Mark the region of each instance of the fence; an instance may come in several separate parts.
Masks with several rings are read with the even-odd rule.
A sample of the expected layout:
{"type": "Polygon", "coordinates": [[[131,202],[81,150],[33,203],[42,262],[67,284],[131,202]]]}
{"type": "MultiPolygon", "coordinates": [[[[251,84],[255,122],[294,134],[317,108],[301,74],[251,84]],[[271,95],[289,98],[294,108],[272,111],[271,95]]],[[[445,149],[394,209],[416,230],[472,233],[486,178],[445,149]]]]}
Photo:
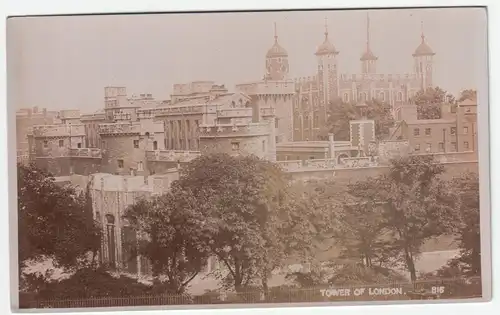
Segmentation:
{"type": "Polygon", "coordinates": [[[114,307],[146,306],[177,305],[244,304],[269,303],[331,302],[348,301],[386,301],[428,299],[459,299],[476,298],[481,297],[481,278],[457,279],[428,280],[415,282],[351,286],[341,286],[329,287],[325,286],[302,289],[287,287],[270,288],[269,292],[265,295],[261,292],[226,293],[213,291],[200,296],[178,295],[107,297],[97,297],[78,299],[67,299],[39,300],[20,297],[20,308],[91,308],[114,307]]]}

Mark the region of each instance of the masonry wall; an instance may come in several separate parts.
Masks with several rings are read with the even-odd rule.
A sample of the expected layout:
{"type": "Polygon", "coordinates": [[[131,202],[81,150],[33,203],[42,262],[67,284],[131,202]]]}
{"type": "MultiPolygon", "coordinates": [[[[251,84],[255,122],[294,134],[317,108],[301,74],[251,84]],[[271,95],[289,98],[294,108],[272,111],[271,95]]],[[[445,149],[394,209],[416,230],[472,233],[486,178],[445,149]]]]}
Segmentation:
{"type": "Polygon", "coordinates": [[[267,152],[270,148],[269,136],[265,135],[260,136],[232,137],[200,138],[200,150],[203,155],[208,154],[220,153],[248,155],[255,155],[261,158],[267,157],[267,152]]]}
{"type": "Polygon", "coordinates": [[[92,158],[72,157],[60,157],[56,158],[39,158],[35,159],[35,163],[39,168],[47,170],[55,176],[68,176],[73,174],[82,175],[88,175],[100,172],[101,164],[101,159],[92,158]]]}
{"type": "Polygon", "coordinates": [[[147,139],[138,135],[115,135],[111,136],[107,135],[102,135],[101,137],[103,153],[102,165],[101,172],[120,175],[131,175],[131,169],[133,169],[136,175],[146,175],[146,158],[145,154],[147,143],[147,139]],[[139,147],[135,149],[134,140],[139,141],[139,147]],[[123,160],[123,167],[119,167],[119,160],[123,160]],[[141,169],[140,162],[142,162],[142,171],[141,169]]]}
{"type": "MultiPolygon", "coordinates": [[[[380,167],[355,168],[347,169],[325,170],[302,171],[290,173],[293,180],[316,180],[331,179],[346,184],[353,183],[357,181],[364,180],[370,177],[375,177],[380,175],[387,171],[390,167],[385,167],[380,167]]],[[[477,173],[479,172],[478,163],[473,161],[469,162],[464,162],[448,163],[444,164],[445,172],[442,176],[445,179],[450,179],[467,171],[477,173]]]]}
{"type": "Polygon", "coordinates": [[[150,175],[156,174],[160,175],[161,174],[166,174],[170,169],[178,167],[177,162],[165,161],[148,161],[147,164],[147,169],[150,175]]]}

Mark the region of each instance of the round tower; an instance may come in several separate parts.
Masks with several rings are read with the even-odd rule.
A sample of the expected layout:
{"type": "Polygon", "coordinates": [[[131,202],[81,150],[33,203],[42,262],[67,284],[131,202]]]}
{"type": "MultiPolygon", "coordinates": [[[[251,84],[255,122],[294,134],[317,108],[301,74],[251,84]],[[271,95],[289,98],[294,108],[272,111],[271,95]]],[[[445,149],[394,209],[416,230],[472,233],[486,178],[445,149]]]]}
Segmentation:
{"type": "Polygon", "coordinates": [[[277,34],[276,23],[274,25],[274,31],[275,33],[273,46],[269,49],[266,55],[266,72],[265,79],[273,81],[285,80],[287,78],[289,70],[288,55],[287,51],[278,43],[278,38],[277,34]]]}
{"type": "Polygon", "coordinates": [[[426,43],[425,38],[423,27],[423,22],[421,22],[421,42],[413,54],[414,62],[414,66],[415,72],[421,83],[421,89],[426,89],[433,86],[432,77],[433,79],[433,57],[435,54],[428,44],[426,43]]]}
{"type": "Polygon", "coordinates": [[[319,91],[325,105],[325,109],[330,101],[333,101],[338,95],[338,89],[339,91],[338,82],[337,55],[339,54],[334,45],[329,41],[329,37],[327,20],[325,17],[325,37],[323,42],[317,49],[316,53],[318,64],[318,71],[319,91]]]}

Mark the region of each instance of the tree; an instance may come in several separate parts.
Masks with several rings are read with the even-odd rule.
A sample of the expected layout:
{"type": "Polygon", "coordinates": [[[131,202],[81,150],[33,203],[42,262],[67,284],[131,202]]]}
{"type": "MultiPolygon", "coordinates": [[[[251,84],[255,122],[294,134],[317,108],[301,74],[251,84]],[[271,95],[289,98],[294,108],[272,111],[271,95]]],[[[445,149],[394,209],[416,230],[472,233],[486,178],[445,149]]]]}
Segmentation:
{"type": "MultiPolygon", "coordinates": [[[[359,198],[352,198],[347,200],[339,207],[335,214],[336,224],[333,230],[333,238],[342,249],[340,258],[353,258],[358,260],[360,264],[369,268],[373,266],[377,263],[381,264],[387,261],[386,247],[386,243],[383,239],[385,228],[383,219],[383,204],[377,203],[377,199],[368,200],[359,198]]],[[[351,191],[364,188],[359,183],[349,185],[349,190],[351,191]]]]}
{"type": "Polygon", "coordinates": [[[172,185],[178,189],[190,191],[195,200],[196,209],[205,219],[201,229],[205,235],[206,244],[228,272],[218,274],[225,284],[240,292],[251,286],[259,284],[266,290],[268,278],[273,270],[299,249],[303,250],[311,243],[310,238],[314,233],[314,228],[308,218],[308,204],[302,195],[290,189],[288,178],[277,164],[251,156],[230,156],[226,154],[203,155],[192,161],[181,171],[181,178],[172,185]]]}
{"type": "Polygon", "coordinates": [[[460,102],[461,102],[467,99],[472,100],[476,100],[477,98],[477,90],[471,89],[467,89],[462,91],[459,99],[457,100],[460,102]]]}
{"type": "Polygon", "coordinates": [[[383,139],[389,135],[390,129],[393,125],[394,121],[389,106],[385,103],[375,99],[368,101],[365,107],[356,106],[354,103],[345,103],[340,99],[331,102],[329,106],[329,117],[325,126],[321,132],[321,139],[328,139],[327,134],[332,132],[335,136],[335,139],[341,141],[350,141],[350,121],[355,120],[364,119],[375,120],[375,132],[377,139],[383,139]]]}
{"type": "Polygon", "coordinates": [[[456,262],[452,261],[450,265],[457,265],[461,270],[462,274],[469,276],[481,276],[481,249],[479,193],[479,179],[477,173],[468,172],[452,180],[452,187],[457,205],[458,211],[458,215],[455,224],[455,230],[457,234],[457,240],[460,250],[459,258],[455,258],[456,262]]]}
{"type": "Polygon", "coordinates": [[[188,285],[202,269],[206,265],[208,253],[201,240],[200,228],[203,217],[200,213],[196,212],[193,206],[194,201],[188,190],[174,189],[166,194],[148,199],[140,199],[126,210],[125,217],[141,236],[138,254],[148,258],[151,262],[154,282],[157,286],[163,286],[167,292],[177,294],[183,293],[188,285]],[[160,285],[160,275],[165,277],[164,285],[160,285]]]}
{"type": "Polygon", "coordinates": [[[49,173],[38,168],[34,165],[24,165],[18,164],[18,215],[19,257],[20,271],[30,261],[51,258],[58,267],[73,269],[81,265],[90,252],[94,258],[100,247],[100,229],[93,219],[91,201],[88,191],[84,194],[77,194],[72,187],[62,187],[56,184],[53,176],[49,173]]]}
{"type": "Polygon", "coordinates": [[[434,88],[428,88],[424,91],[425,90],[419,90],[411,100],[411,102],[417,105],[417,109],[418,119],[437,119],[441,118],[441,104],[446,103],[455,104],[455,98],[444,90],[439,87],[434,88]]]}
{"type": "Polygon", "coordinates": [[[353,193],[357,198],[373,198],[374,202],[383,205],[383,223],[388,233],[388,249],[395,257],[397,261],[403,262],[410,274],[412,282],[416,280],[415,258],[419,255],[422,244],[428,239],[442,235],[450,229],[451,222],[450,218],[454,215],[453,197],[446,183],[439,179],[439,175],[443,173],[444,169],[442,165],[435,162],[432,157],[424,156],[408,156],[392,160],[389,172],[376,178],[361,182],[353,193]]]}
{"type": "Polygon", "coordinates": [[[329,103],[328,118],[326,124],[320,134],[321,139],[328,139],[328,133],[333,133],[335,136],[335,140],[342,141],[350,141],[350,127],[349,123],[351,120],[355,120],[359,118],[359,114],[353,105],[353,104],[343,102],[341,99],[337,99],[329,103]]]}

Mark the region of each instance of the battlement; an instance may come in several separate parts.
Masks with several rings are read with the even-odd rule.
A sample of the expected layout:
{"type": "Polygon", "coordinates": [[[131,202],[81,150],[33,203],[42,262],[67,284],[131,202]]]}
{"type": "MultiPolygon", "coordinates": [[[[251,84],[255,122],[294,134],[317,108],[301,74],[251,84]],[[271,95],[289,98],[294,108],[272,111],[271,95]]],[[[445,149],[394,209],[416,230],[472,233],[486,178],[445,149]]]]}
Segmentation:
{"type": "Polygon", "coordinates": [[[76,110],[73,109],[69,110],[61,110],[59,113],[59,118],[63,120],[66,119],[79,119],[80,117],[80,110],[76,110]]]}
{"type": "Polygon", "coordinates": [[[103,120],[107,119],[104,113],[95,113],[93,114],[85,114],[81,115],[80,120],[83,121],[103,120]]]}
{"type": "Polygon", "coordinates": [[[262,117],[276,116],[275,115],[275,109],[273,108],[261,108],[260,111],[262,117]]]}
{"type": "Polygon", "coordinates": [[[126,113],[127,112],[123,113],[117,113],[113,114],[113,120],[118,121],[130,121],[132,118],[132,114],[130,113],[126,113]]]}
{"type": "Polygon", "coordinates": [[[142,109],[138,109],[137,112],[137,117],[139,120],[144,119],[153,119],[155,116],[157,109],[155,108],[146,108],[142,109]]]}
{"type": "Polygon", "coordinates": [[[236,89],[248,95],[286,95],[295,94],[295,83],[289,79],[285,81],[265,81],[257,82],[246,84],[240,84],[236,85],[236,89]]]}
{"type": "Polygon", "coordinates": [[[101,149],[97,148],[73,148],[69,150],[69,156],[72,157],[95,158],[102,158],[102,154],[101,149]]]}
{"type": "Polygon", "coordinates": [[[81,136],[85,136],[85,126],[82,124],[62,124],[60,125],[37,125],[32,127],[28,132],[30,134],[35,137],[64,137],[81,136]]]}
{"type": "Polygon", "coordinates": [[[234,118],[251,117],[252,115],[252,108],[226,108],[228,109],[217,110],[217,117],[226,118],[234,118]]]}
{"type": "Polygon", "coordinates": [[[191,114],[215,113],[216,113],[217,107],[216,105],[189,105],[185,105],[169,106],[155,109],[155,117],[162,116],[178,115],[191,114]]]}
{"type": "Polygon", "coordinates": [[[391,82],[397,83],[402,82],[409,82],[418,80],[418,77],[416,73],[406,73],[404,74],[340,74],[339,78],[340,82],[357,82],[370,81],[391,82]]]}
{"type": "Polygon", "coordinates": [[[133,122],[123,123],[117,122],[119,123],[113,123],[99,124],[98,129],[98,133],[102,135],[109,135],[130,134],[140,134],[141,132],[141,124],[139,123],[133,122]]]}
{"type": "Polygon", "coordinates": [[[188,162],[200,156],[201,155],[200,151],[193,151],[171,150],[156,150],[152,151],[146,151],[146,157],[147,161],[154,161],[175,162],[188,162]]]}
{"type": "Polygon", "coordinates": [[[379,166],[377,162],[373,162],[370,157],[355,157],[351,158],[342,158],[339,164],[335,158],[324,159],[304,160],[298,160],[278,161],[277,163],[282,167],[284,171],[289,172],[297,172],[326,169],[325,170],[345,169],[358,168],[375,167],[379,166]]]}
{"type": "Polygon", "coordinates": [[[201,138],[231,137],[259,136],[262,135],[269,135],[270,131],[270,123],[243,123],[239,123],[229,124],[206,124],[200,125],[199,132],[201,138]]]}

